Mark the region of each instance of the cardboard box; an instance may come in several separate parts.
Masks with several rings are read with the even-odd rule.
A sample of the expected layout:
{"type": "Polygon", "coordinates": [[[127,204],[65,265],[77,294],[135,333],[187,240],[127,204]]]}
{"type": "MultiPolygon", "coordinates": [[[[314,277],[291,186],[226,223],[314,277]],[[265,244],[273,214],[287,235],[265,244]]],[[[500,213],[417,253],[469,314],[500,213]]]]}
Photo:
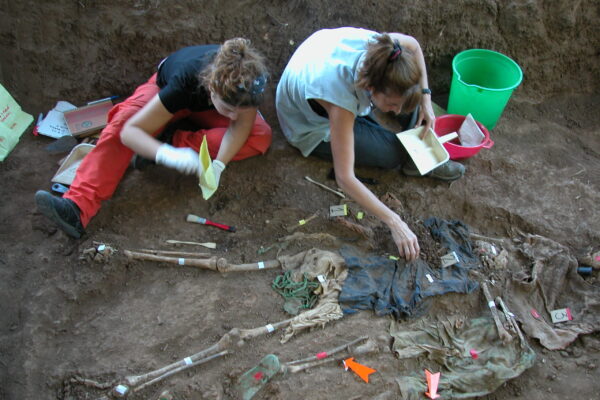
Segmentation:
{"type": "Polygon", "coordinates": [[[112,100],[108,99],[104,101],[99,102],[68,111],[64,112],[64,116],[71,135],[75,137],[83,137],[91,135],[98,132],[104,128],[107,123],[108,113],[113,105],[112,100]]]}

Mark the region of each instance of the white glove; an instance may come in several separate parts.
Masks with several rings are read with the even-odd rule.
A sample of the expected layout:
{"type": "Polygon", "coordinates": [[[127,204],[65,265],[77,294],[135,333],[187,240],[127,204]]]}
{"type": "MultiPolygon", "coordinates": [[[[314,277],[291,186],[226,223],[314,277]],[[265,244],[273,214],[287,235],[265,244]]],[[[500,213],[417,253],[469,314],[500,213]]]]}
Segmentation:
{"type": "Polygon", "coordinates": [[[226,165],[222,162],[218,160],[213,160],[212,165],[214,173],[216,183],[217,187],[218,187],[221,174],[226,167],[226,165]]]}
{"type": "Polygon", "coordinates": [[[189,175],[194,174],[198,174],[200,166],[199,157],[197,152],[190,148],[177,148],[165,143],[158,148],[155,159],[156,163],[162,165],[175,169],[182,173],[189,175]]]}

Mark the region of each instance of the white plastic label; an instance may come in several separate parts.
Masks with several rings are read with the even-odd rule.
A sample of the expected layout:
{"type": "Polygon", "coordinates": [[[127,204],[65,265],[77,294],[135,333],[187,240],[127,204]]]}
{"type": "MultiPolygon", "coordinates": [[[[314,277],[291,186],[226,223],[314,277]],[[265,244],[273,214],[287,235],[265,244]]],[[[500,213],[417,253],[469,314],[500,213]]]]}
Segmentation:
{"type": "Polygon", "coordinates": [[[434,281],[430,274],[426,274],[426,277],[430,283],[434,283],[432,282],[434,281]]]}
{"type": "Polygon", "coordinates": [[[258,268],[260,269],[264,269],[265,267],[265,266],[264,262],[260,261],[259,263],[258,261],[258,268]]]}
{"type": "Polygon", "coordinates": [[[183,258],[179,258],[178,260],[178,264],[181,265],[185,265],[185,259],[183,258]]]}
{"type": "Polygon", "coordinates": [[[115,391],[119,394],[121,395],[125,395],[128,391],[129,390],[127,386],[121,385],[119,385],[115,387],[115,391]]]}
{"type": "Polygon", "coordinates": [[[271,333],[276,329],[270,324],[268,324],[265,326],[268,332],[271,333]]]}
{"type": "Polygon", "coordinates": [[[322,275],[318,275],[317,277],[318,281],[322,284],[324,284],[326,281],[325,277],[322,275]]]}
{"type": "Polygon", "coordinates": [[[550,312],[552,321],[554,323],[565,322],[573,319],[569,308],[562,308],[564,309],[560,309],[554,310],[550,312]]]}
{"type": "Polygon", "coordinates": [[[458,257],[454,251],[453,251],[441,257],[441,262],[442,268],[446,268],[447,267],[455,264],[459,261],[458,257]]]}
{"type": "Polygon", "coordinates": [[[345,204],[341,205],[336,205],[330,206],[330,217],[345,216],[347,215],[347,206],[348,205],[345,204]]]}
{"type": "Polygon", "coordinates": [[[193,363],[192,359],[189,357],[185,357],[187,358],[183,358],[185,359],[183,360],[186,365],[192,365],[193,363]]]}

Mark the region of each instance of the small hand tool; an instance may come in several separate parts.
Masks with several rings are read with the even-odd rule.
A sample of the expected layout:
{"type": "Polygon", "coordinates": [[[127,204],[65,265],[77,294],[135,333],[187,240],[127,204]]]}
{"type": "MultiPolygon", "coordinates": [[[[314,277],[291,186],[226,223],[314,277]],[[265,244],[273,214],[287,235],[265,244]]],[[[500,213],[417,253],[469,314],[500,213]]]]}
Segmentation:
{"type": "Polygon", "coordinates": [[[230,226],[214,222],[198,216],[192,214],[188,214],[187,217],[187,222],[199,223],[200,224],[207,225],[211,225],[230,232],[236,232],[236,228],[234,226],[230,226]]]}

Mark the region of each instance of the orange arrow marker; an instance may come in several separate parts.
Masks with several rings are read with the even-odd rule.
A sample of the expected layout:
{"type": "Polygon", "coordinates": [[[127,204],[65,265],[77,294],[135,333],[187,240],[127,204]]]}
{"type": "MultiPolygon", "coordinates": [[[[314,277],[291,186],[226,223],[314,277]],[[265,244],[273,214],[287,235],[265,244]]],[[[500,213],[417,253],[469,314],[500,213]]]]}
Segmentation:
{"type": "Polygon", "coordinates": [[[440,372],[432,374],[431,372],[426,369],[425,370],[426,379],[427,381],[428,390],[429,391],[424,394],[431,399],[435,399],[441,396],[437,393],[437,392],[440,376],[440,372]]]}
{"type": "Polygon", "coordinates": [[[376,372],[376,370],[355,362],[353,357],[343,360],[346,371],[349,368],[354,372],[368,384],[368,378],[370,374],[376,372]]]}

